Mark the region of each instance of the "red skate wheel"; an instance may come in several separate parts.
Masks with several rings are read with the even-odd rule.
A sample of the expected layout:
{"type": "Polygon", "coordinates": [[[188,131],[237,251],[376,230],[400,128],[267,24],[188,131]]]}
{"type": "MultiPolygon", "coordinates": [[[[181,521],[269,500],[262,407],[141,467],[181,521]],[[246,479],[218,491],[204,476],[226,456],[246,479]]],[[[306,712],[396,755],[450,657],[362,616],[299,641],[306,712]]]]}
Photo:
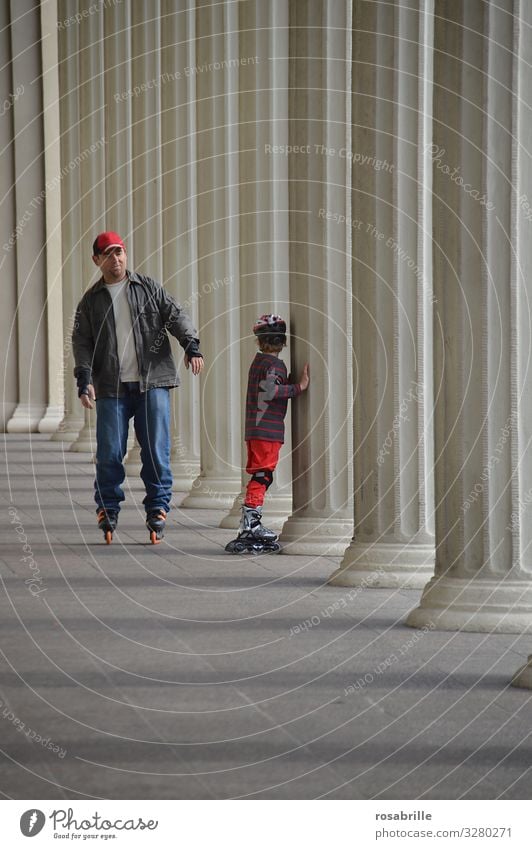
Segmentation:
{"type": "Polygon", "coordinates": [[[155,545],[160,544],[161,540],[157,538],[157,536],[156,532],[152,530],[150,533],[150,539],[151,543],[155,545]]]}
{"type": "Polygon", "coordinates": [[[112,541],[112,532],[110,531],[106,531],[105,534],[105,541],[107,545],[110,545],[112,541]]]}

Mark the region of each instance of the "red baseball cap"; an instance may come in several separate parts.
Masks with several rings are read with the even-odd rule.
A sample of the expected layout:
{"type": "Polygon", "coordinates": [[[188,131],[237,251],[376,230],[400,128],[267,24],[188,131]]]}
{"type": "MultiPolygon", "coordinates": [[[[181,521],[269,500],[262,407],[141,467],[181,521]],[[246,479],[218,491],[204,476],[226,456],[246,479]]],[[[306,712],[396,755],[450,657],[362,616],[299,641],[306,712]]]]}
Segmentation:
{"type": "Polygon", "coordinates": [[[109,248],[120,247],[125,250],[125,245],[121,237],[115,232],[109,230],[98,235],[93,244],[93,255],[101,254],[108,250],[109,248]]]}

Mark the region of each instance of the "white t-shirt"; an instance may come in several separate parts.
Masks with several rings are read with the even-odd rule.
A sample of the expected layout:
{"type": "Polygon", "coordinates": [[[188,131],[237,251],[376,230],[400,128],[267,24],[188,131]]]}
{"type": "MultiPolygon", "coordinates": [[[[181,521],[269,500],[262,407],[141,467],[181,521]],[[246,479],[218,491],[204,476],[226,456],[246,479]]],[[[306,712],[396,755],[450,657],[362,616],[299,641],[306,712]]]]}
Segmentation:
{"type": "Polygon", "coordinates": [[[126,290],[128,282],[126,277],[124,280],[118,283],[105,285],[112,299],[116,331],[118,355],[120,366],[120,381],[125,382],[138,382],[140,378],[134,340],[131,313],[126,290]]]}

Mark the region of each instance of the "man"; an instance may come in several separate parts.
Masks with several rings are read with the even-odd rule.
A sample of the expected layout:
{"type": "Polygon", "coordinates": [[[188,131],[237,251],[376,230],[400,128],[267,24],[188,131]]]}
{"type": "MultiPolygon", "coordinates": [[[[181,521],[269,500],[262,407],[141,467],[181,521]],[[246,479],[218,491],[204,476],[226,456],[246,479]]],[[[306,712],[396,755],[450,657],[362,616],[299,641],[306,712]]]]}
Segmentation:
{"type": "Polygon", "coordinates": [[[196,331],[189,318],[170,295],[151,278],[127,270],[126,245],[116,232],[105,232],[98,235],[93,245],[93,261],[103,275],[84,295],[77,308],[72,338],[78,393],[83,407],[92,409],[95,401],[97,414],[95,499],[97,506],[98,525],[103,532],[107,543],[111,542],[124,496],[122,486],[125,476],[123,461],[127,448],[129,420],[133,417],[136,435],[141,449],[141,475],[146,491],[144,502],[147,525],[152,543],[160,542],[171,500],[172,476],[170,465],[170,407],[169,388],[179,386],[179,379],[171,351],[168,333],[176,337],[185,351],[185,365],[196,376],[204,369],[196,331]]]}

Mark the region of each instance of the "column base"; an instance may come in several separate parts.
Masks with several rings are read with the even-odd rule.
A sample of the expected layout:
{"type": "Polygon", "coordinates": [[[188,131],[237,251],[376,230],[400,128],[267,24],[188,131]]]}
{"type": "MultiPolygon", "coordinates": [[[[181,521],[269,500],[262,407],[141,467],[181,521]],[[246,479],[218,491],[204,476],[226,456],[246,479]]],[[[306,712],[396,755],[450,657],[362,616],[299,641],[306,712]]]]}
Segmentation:
{"type": "Polygon", "coordinates": [[[330,577],[328,583],[337,586],[366,586],[388,588],[422,589],[434,574],[435,560],[435,547],[431,544],[367,542],[352,540],[339,567],[330,577]]]}
{"type": "MultiPolygon", "coordinates": [[[[276,531],[280,531],[292,511],[292,497],[280,494],[272,493],[272,495],[266,497],[263,509],[264,524],[268,527],[276,531]]],[[[219,525],[220,528],[233,529],[238,529],[241,518],[241,508],[243,501],[244,492],[242,490],[236,498],[230,511],[222,520],[219,525]]]]}
{"type": "Polygon", "coordinates": [[[7,433],[19,433],[38,432],[38,426],[43,416],[45,408],[41,405],[37,405],[21,403],[16,408],[7,424],[7,433]]]}
{"type": "Polygon", "coordinates": [[[200,476],[201,469],[199,460],[197,456],[191,457],[189,462],[182,449],[173,449],[171,453],[171,459],[170,459],[173,477],[173,491],[187,494],[191,489],[195,480],[200,476]]]}
{"type": "Polygon", "coordinates": [[[209,477],[200,475],[193,481],[191,489],[189,493],[180,505],[181,508],[202,509],[227,509],[232,506],[236,495],[240,491],[241,483],[240,477],[236,478],[225,477],[221,478],[209,477]]]}
{"type": "Polygon", "coordinates": [[[406,621],[407,625],[416,628],[428,627],[443,630],[467,631],[485,633],[524,633],[532,629],[532,582],[526,581],[484,579],[473,576],[469,579],[444,576],[433,577],[424,590],[419,607],[415,608],[409,615],[406,621]]]}
{"type": "Polygon", "coordinates": [[[290,555],[295,554],[305,554],[323,556],[329,555],[334,556],[343,555],[352,538],[353,530],[353,523],[343,519],[319,517],[307,517],[291,516],[284,525],[279,541],[283,547],[283,552],[290,555]]]}
{"type": "Polygon", "coordinates": [[[92,456],[95,452],[96,446],[96,434],[95,429],[86,423],[80,433],[76,441],[71,445],[69,450],[76,453],[91,453],[91,463],[92,461],[92,456]]]}
{"type": "Polygon", "coordinates": [[[512,679],[511,684],[513,686],[521,688],[532,689],[532,655],[530,655],[526,664],[518,670],[512,679]]]}
{"type": "Polygon", "coordinates": [[[77,440],[84,425],[84,421],[83,417],[76,416],[72,414],[67,414],[60,423],[58,428],[52,436],[50,441],[67,442],[72,443],[77,440]]]}
{"type": "Polygon", "coordinates": [[[177,470],[172,463],[173,483],[173,490],[176,492],[189,493],[192,487],[194,482],[200,473],[199,464],[196,469],[189,467],[184,468],[177,467],[177,470]]]}
{"type": "Polygon", "coordinates": [[[128,449],[124,459],[124,464],[127,476],[139,475],[142,467],[142,464],[140,454],[140,445],[134,440],[131,445],[128,439],[128,449]]]}
{"type": "Polygon", "coordinates": [[[38,433],[48,433],[52,434],[56,432],[62,423],[64,415],[64,406],[48,406],[45,411],[38,425],[38,433]]]}
{"type": "Polygon", "coordinates": [[[243,502],[243,491],[241,490],[235,499],[229,513],[223,518],[219,524],[219,528],[233,529],[237,529],[239,526],[241,514],[241,506],[243,502]]]}

